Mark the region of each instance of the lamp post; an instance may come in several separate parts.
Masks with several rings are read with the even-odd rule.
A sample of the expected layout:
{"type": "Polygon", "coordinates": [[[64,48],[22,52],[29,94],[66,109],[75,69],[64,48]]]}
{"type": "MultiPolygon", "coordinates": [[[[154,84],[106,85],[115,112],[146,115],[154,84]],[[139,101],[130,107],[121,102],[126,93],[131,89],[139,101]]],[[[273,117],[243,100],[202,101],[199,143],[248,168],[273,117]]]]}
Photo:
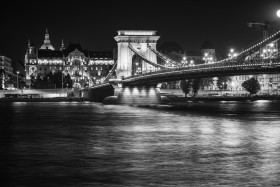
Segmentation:
{"type": "Polygon", "coordinates": [[[215,62],[214,61],[213,57],[208,54],[209,53],[204,53],[204,55],[203,59],[205,62],[205,64],[211,63],[215,62]]]}
{"type": "Polygon", "coordinates": [[[63,66],[62,68],[62,90],[63,88],[63,66]]]}
{"type": "Polygon", "coordinates": [[[192,60],[190,60],[190,65],[191,67],[194,66],[194,61],[192,60]]]}
{"type": "Polygon", "coordinates": [[[19,71],[15,72],[17,73],[17,90],[18,88],[18,77],[19,71]]]}
{"type": "Polygon", "coordinates": [[[272,42],[273,43],[270,43],[263,48],[261,56],[263,59],[271,58],[275,55],[277,54],[277,48],[276,43],[272,42]]]}
{"type": "Polygon", "coordinates": [[[228,55],[230,59],[231,59],[237,56],[237,53],[233,51],[235,50],[231,48],[230,51],[230,53],[228,55]]]}
{"type": "Polygon", "coordinates": [[[183,66],[187,65],[188,62],[187,61],[186,57],[183,57],[183,60],[180,62],[182,63],[181,67],[185,67],[183,66]]]}

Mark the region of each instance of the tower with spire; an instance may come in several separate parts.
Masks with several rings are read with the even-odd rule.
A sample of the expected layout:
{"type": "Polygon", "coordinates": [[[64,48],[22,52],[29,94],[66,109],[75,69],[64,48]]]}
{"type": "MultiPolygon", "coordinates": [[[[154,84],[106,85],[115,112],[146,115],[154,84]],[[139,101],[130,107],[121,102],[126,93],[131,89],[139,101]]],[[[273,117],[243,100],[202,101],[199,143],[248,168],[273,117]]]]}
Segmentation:
{"type": "Polygon", "coordinates": [[[61,51],[65,50],[64,43],[63,39],[62,38],[61,48],[60,46],[60,51],[61,51]]]}
{"type": "Polygon", "coordinates": [[[44,44],[39,48],[41,49],[50,50],[54,50],[56,49],[52,46],[49,38],[48,29],[46,29],[45,37],[44,42],[44,44]]]}

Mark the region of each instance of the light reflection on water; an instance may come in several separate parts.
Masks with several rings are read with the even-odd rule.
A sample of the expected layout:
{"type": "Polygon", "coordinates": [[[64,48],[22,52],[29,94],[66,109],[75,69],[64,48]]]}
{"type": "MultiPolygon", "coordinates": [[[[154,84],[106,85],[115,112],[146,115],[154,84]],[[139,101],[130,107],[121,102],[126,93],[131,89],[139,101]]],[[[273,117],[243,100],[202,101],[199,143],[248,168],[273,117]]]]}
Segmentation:
{"type": "Polygon", "coordinates": [[[195,103],[188,106],[167,107],[140,107],[105,105],[94,103],[24,103],[0,104],[0,108],[3,113],[4,122],[1,126],[2,152],[0,157],[4,164],[4,175],[11,186],[165,186],[173,185],[182,186],[267,186],[280,185],[280,115],[279,102],[273,101],[265,102],[260,101],[256,102],[225,102],[195,103]]]}

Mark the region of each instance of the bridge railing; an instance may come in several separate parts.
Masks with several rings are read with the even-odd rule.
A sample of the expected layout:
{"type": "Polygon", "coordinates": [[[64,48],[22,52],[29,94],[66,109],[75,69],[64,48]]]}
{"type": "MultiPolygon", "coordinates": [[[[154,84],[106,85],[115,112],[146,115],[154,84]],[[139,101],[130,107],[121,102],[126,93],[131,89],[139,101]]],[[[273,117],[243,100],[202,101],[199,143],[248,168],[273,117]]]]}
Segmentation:
{"type": "Polygon", "coordinates": [[[171,69],[167,69],[154,72],[150,72],[143,74],[138,75],[125,78],[126,79],[141,77],[153,75],[155,74],[170,73],[174,72],[175,73],[178,71],[187,71],[192,72],[197,71],[202,72],[217,71],[217,69],[225,69],[223,70],[235,68],[245,69],[252,68],[253,65],[255,69],[256,68],[273,67],[276,65],[280,66],[280,57],[278,56],[277,58],[269,59],[262,59],[258,58],[252,59],[248,61],[242,60],[238,60],[234,61],[217,63],[209,64],[201,64],[190,67],[182,67],[171,69]]]}

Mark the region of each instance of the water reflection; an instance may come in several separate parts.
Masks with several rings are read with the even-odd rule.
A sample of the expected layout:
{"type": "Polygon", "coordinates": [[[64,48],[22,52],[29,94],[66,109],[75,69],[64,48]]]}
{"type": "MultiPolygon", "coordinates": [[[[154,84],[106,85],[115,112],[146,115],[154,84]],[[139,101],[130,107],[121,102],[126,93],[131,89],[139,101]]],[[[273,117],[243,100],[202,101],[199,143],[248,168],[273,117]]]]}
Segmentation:
{"type": "Polygon", "coordinates": [[[1,125],[2,149],[1,158],[4,162],[3,170],[10,186],[162,186],[166,185],[187,186],[266,186],[279,185],[280,156],[280,115],[279,102],[225,102],[221,103],[193,104],[189,106],[145,108],[141,107],[104,105],[95,103],[65,103],[25,103],[1,104],[0,108],[4,113],[4,125],[1,125]]]}

